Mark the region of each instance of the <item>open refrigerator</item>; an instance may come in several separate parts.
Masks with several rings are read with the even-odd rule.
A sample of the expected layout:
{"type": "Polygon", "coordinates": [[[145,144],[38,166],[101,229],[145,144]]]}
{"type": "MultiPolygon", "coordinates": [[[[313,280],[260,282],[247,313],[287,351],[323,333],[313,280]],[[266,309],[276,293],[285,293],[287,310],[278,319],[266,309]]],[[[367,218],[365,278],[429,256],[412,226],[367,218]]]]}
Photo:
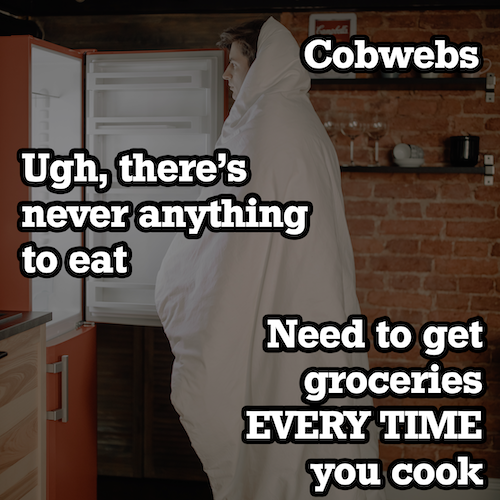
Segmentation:
{"type": "MultiPolygon", "coordinates": [[[[117,181],[114,159],[120,152],[141,147],[154,157],[166,155],[211,155],[223,122],[225,97],[223,80],[224,52],[220,50],[133,52],[116,53],[66,51],[33,41],[31,48],[31,148],[52,148],[56,155],[67,155],[72,148],[84,147],[100,161],[100,166],[112,172],[113,182],[110,190],[98,194],[93,187],[75,188],[67,194],[53,194],[44,187],[31,187],[31,200],[44,202],[78,200],[82,194],[87,201],[130,201],[134,207],[143,201],[192,201],[199,196],[200,187],[122,186],[117,181]]],[[[157,271],[166,252],[176,233],[142,233],[134,226],[132,214],[128,232],[94,232],[87,230],[83,241],[79,232],[33,232],[31,239],[38,245],[55,247],[63,257],[68,249],[83,245],[89,249],[101,246],[110,248],[114,243],[125,241],[132,250],[132,275],[127,278],[86,278],[85,321],[151,326],[160,326],[154,303],[154,289],[157,271]]],[[[48,326],[48,339],[70,330],[81,316],[82,294],[80,280],[69,276],[64,268],[54,278],[35,278],[32,282],[32,310],[52,310],[54,320],[48,326]]]]}

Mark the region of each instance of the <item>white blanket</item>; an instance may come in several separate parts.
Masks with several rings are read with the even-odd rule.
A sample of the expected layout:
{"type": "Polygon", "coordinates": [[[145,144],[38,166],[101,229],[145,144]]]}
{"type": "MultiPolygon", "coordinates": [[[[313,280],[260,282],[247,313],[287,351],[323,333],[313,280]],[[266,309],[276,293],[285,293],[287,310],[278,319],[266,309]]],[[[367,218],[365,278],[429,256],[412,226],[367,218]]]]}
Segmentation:
{"type": "MultiPolygon", "coordinates": [[[[371,444],[246,444],[242,442],[243,421],[241,411],[244,406],[301,405],[300,375],[309,367],[367,367],[367,354],[331,353],[266,353],[263,349],[264,330],[262,321],[265,314],[300,314],[304,321],[345,323],[350,314],[359,314],[352,249],[345,219],[338,161],[333,147],[308,98],[310,79],[300,62],[298,46],[290,33],[271,17],[264,25],[259,36],[257,57],[250,69],[215,148],[228,148],[233,155],[247,155],[250,159],[252,177],[250,183],[242,187],[226,187],[221,183],[202,190],[200,200],[223,193],[235,194],[242,202],[246,193],[256,192],[263,201],[311,201],[314,209],[308,235],[298,241],[285,238],[278,232],[205,232],[199,240],[188,240],[181,234],[176,236],[164,259],[156,284],[157,309],[175,356],[172,377],[172,402],[209,477],[215,500],[304,500],[310,497],[311,477],[304,468],[308,458],[374,458],[378,456],[376,437],[371,444]]],[[[327,498],[350,499],[383,498],[381,491],[337,490],[332,487],[327,498]]],[[[371,404],[370,399],[354,400],[346,399],[329,401],[329,405],[371,404]]]]}

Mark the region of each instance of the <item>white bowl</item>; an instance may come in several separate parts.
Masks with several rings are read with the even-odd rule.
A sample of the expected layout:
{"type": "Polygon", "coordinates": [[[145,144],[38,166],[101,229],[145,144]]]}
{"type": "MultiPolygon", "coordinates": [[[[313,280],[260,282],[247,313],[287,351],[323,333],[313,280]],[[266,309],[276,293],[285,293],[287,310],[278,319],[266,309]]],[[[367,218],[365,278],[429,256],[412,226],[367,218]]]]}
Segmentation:
{"type": "Polygon", "coordinates": [[[395,162],[398,166],[403,167],[409,168],[414,167],[420,167],[424,162],[424,158],[409,158],[405,159],[394,159],[395,162]]]}

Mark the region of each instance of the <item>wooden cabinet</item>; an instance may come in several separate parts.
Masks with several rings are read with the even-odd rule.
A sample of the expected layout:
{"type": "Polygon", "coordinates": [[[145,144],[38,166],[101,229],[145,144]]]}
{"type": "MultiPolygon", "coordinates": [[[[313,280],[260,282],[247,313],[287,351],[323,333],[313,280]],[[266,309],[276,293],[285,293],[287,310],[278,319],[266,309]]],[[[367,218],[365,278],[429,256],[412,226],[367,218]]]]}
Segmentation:
{"type": "Polygon", "coordinates": [[[94,500],[97,494],[96,409],[96,328],[87,326],[75,329],[46,343],[46,322],[51,320],[51,313],[22,312],[15,315],[19,317],[0,327],[0,351],[8,354],[0,359],[0,500],[94,500]],[[59,417],[59,412],[55,412],[63,407],[62,388],[63,373],[47,373],[47,367],[60,361],[62,356],[68,356],[67,385],[67,422],[46,420],[50,416],[59,417]]]}
{"type": "Polygon", "coordinates": [[[9,354],[0,360],[0,498],[12,500],[22,499],[27,500],[45,500],[45,425],[46,420],[45,403],[45,379],[46,375],[45,360],[45,325],[41,325],[11,336],[0,341],[0,350],[9,354]]]}

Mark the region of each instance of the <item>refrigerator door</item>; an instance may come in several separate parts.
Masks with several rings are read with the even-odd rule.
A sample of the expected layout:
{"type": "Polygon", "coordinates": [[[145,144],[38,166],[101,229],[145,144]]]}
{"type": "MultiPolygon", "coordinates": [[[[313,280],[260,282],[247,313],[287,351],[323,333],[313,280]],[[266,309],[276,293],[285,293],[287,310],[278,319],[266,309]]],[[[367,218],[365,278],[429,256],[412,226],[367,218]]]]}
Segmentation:
{"type": "Polygon", "coordinates": [[[75,322],[82,319],[82,280],[74,279],[63,269],[53,278],[26,278],[21,274],[17,251],[21,244],[33,240],[37,246],[51,246],[56,248],[63,258],[67,248],[82,245],[82,233],[20,232],[17,228],[18,215],[16,206],[20,202],[61,200],[65,199],[82,200],[82,189],[74,189],[66,195],[51,194],[45,187],[29,187],[22,183],[17,155],[19,148],[51,147],[57,154],[68,154],[70,148],[82,147],[82,55],[78,52],[27,36],[2,36],[0,40],[0,66],[10,77],[0,78],[0,91],[3,98],[0,114],[0,156],[3,176],[0,188],[0,198],[2,241],[0,248],[1,274],[4,285],[0,292],[0,305],[2,309],[14,310],[52,311],[53,319],[47,326],[47,338],[52,338],[74,328],[75,322]]]}
{"type": "MultiPolygon", "coordinates": [[[[87,97],[86,114],[86,141],[89,152],[100,160],[101,168],[112,170],[113,184],[109,191],[100,195],[92,188],[86,188],[86,199],[90,201],[130,201],[135,208],[141,201],[197,200],[200,187],[122,186],[118,183],[114,160],[118,153],[131,149],[143,148],[154,158],[166,155],[211,155],[222,125],[224,108],[224,87],[222,77],[225,53],[219,50],[194,51],[139,53],[95,53],[87,55],[86,72],[87,97]]],[[[131,228],[126,232],[87,232],[86,248],[101,246],[109,248],[115,243],[125,241],[132,250],[132,275],[127,278],[87,278],[86,317],[88,321],[150,326],[160,326],[154,303],[154,289],[157,271],[175,233],[143,233],[136,229],[131,216],[131,228]]]]}
{"type": "MultiPolygon", "coordinates": [[[[51,148],[55,155],[68,155],[71,148],[82,148],[82,56],[76,52],[62,49],[55,50],[46,46],[31,44],[31,148],[51,148]]],[[[49,340],[73,329],[77,321],[82,320],[82,280],[74,278],[63,269],[53,278],[33,278],[31,286],[32,310],[39,311],[51,311],[54,319],[47,325],[47,339],[49,340]]],[[[82,245],[82,233],[69,230],[61,232],[32,232],[31,239],[39,248],[47,246],[56,248],[63,258],[68,250],[82,245]]],[[[30,187],[31,201],[40,201],[46,204],[52,202],[81,201],[83,196],[82,189],[75,186],[70,192],[63,194],[50,192],[46,187],[30,187]]]]}

